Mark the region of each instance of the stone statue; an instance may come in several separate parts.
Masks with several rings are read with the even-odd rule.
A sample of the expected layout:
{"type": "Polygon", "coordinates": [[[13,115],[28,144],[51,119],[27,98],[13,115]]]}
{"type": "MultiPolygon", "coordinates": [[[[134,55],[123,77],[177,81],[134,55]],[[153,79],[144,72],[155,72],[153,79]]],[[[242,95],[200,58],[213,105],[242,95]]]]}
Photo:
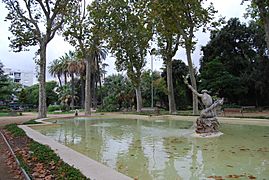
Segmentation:
{"type": "Polygon", "coordinates": [[[214,103],[212,99],[212,97],[207,93],[211,93],[210,92],[206,90],[202,90],[200,95],[191,85],[189,85],[187,80],[186,77],[182,77],[184,78],[184,82],[193,93],[200,97],[202,102],[205,107],[201,112],[199,117],[196,122],[196,133],[200,134],[204,133],[208,133],[208,134],[212,133],[216,133],[220,131],[218,131],[219,123],[217,119],[217,115],[216,110],[217,107],[222,105],[224,100],[224,98],[217,100],[214,103]]]}

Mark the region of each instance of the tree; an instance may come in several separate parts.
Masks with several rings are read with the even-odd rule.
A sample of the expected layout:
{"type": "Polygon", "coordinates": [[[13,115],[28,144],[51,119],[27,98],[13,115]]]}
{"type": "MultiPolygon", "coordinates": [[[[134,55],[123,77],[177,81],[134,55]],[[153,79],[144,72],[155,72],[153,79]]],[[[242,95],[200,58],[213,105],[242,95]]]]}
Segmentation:
{"type": "Polygon", "coordinates": [[[75,58],[75,56],[73,52],[69,51],[68,58],[69,56],[69,59],[67,69],[69,74],[71,78],[71,105],[70,105],[72,110],[74,110],[75,92],[75,81],[74,83],[75,74],[77,74],[79,70],[78,62],[75,58]]]}
{"type": "Polygon", "coordinates": [[[152,12],[153,14],[151,16],[153,20],[156,30],[158,43],[159,51],[163,59],[166,66],[167,72],[167,86],[169,106],[169,110],[170,114],[172,114],[176,113],[176,107],[174,95],[173,85],[172,78],[173,80],[172,73],[172,59],[173,57],[176,53],[178,49],[180,41],[180,32],[176,29],[175,25],[173,26],[174,22],[174,18],[173,20],[171,14],[177,12],[173,10],[173,7],[179,7],[179,2],[158,0],[153,2],[152,8],[152,12]]]}
{"type": "MultiPolygon", "coordinates": [[[[253,18],[260,21],[263,25],[265,34],[265,38],[267,46],[268,51],[269,49],[269,0],[251,0],[251,4],[249,5],[247,10],[249,15],[253,18]]],[[[245,1],[250,1],[248,0],[242,0],[242,4],[245,1]]]]}
{"type": "Polygon", "coordinates": [[[62,74],[63,74],[60,60],[58,59],[56,59],[51,62],[49,67],[48,68],[49,72],[53,77],[57,77],[59,82],[60,87],[62,87],[62,83],[61,78],[62,74]]]}
{"type": "MultiPolygon", "coordinates": [[[[38,106],[39,92],[39,84],[36,84],[29,87],[27,87],[21,90],[18,96],[20,102],[28,105],[36,107],[38,106]]],[[[58,86],[57,87],[57,82],[53,81],[49,81],[51,82],[46,82],[46,90],[45,90],[47,95],[46,97],[46,101],[48,105],[56,103],[59,100],[55,91],[58,86]]]]}
{"type": "Polygon", "coordinates": [[[45,91],[46,73],[46,52],[48,43],[53,39],[56,33],[63,25],[67,13],[68,15],[69,4],[73,1],[67,0],[57,0],[53,1],[47,0],[43,1],[39,0],[33,1],[25,1],[3,0],[9,12],[6,19],[10,21],[11,23],[9,30],[13,35],[10,39],[11,43],[10,46],[15,52],[19,52],[26,49],[30,46],[34,46],[38,45],[39,48],[35,55],[39,55],[39,59],[35,61],[39,66],[39,100],[38,117],[42,118],[46,117],[46,95],[45,91]]]}
{"type": "Polygon", "coordinates": [[[124,75],[117,74],[119,75],[111,75],[106,78],[102,89],[104,92],[104,102],[103,106],[101,110],[104,111],[118,111],[122,109],[123,108],[129,109],[133,106],[134,93],[132,85],[128,78],[123,76],[124,75]]]}
{"type": "MultiPolygon", "coordinates": [[[[194,70],[192,61],[191,54],[194,49],[195,41],[194,39],[195,37],[194,33],[201,27],[203,27],[205,31],[207,25],[213,18],[215,11],[211,3],[206,9],[203,5],[203,1],[199,0],[181,0],[180,2],[172,0],[168,1],[159,0],[154,2],[154,17],[156,18],[155,23],[157,23],[157,31],[159,35],[159,46],[161,49],[161,53],[165,61],[167,68],[167,77],[168,89],[169,105],[170,113],[174,113],[176,109],[175,108],[173,88],[172,79],[172,73],[171,69],[172,59],[178,49],[179,44],[184,47],[186,51],[187,58],[189,70],[191,81],[192,86],[197,89],[194,70]]],[[[198,114],[198,101],[197,96],[193,93],[193,114],[198,114]]]]}
{"type": "Polygon", "coordinates": [[[3,65],[1,61],[0,63],[0,101],[5,102],[3,103],[8,102],[12,100],[12,95],[14,92],[15,84],[9,80],[8,76],[4,74],[3,65]]]}
{"type": "MultiPolygon", "coordinates": [[[[96,93],[97,87],[97,83],[99,82],[100,91],[102,91],[101,82],[102,72],[101,74],[102,63],[103,65],[102,61],[106,59],[107,53],[107,52],[106,48],[101,45],[98,39],[99,38],[94,38],[92,44],[91,42],[90,53],[92,58],[93,56],[92,69],[92,78],[93,96],[93,105],[95,109],[97,106],[97,91],[96,93]]],[[[100,95],[102,95],[101,93],[100,95]]]]}
{"type": "Polygon", "coordinates": [[[203,55],[200,64],[200,78],[201,80],[200,89],[205,88],[212,91],[212,93],[225,98],[229,103],[234,103],[242,105],[264,105],[269,101],[266,101],[268,94],[265,90],[268,86],[268,82],[267,77],[269,72],[268,67],[266,51],[267,51],[266,43],[264,38],[265,32],[259,23],[252,21],[247,25],[241,22],[236,18],[231,18],[222,29],[211,33],[210,40],[206,46],[202,47],[203,55]]]}
{"type": "MultiPolygon", "coordinates": [[[[158,87],[155,86],[155,81],[159,79],[160,77],[160,73],[156,71],[152,72],[150,71],[152,70],[147,70],[142,73],[141,80],[141,88],[143,100],[143,105],[146,107],[150,107],[151,105],[151,86],[153,82],[153,88],[154,90],[158,87]]],[[[154,92],[154,101],[155,102],[160,99],[157,97],[156,96],[154,92]]],[[[154,103],[153,106],[154,108],[156,103],[154,103]]]]}
{"type": "MultiPolygon", "coordinates": [[[[175,95],[175,100],[177,109],[187,109],[188,105],[189,107],[191,103],[191,93],[187,87],[185,86],[184,85],[184,81],[183,76],[186,76],[188,73],[188,66],[181,60],[173,59],[172,64],[172,71],[173,81],[174,92],[178,92],[175,95]]],[[[166,80],[167,73],[166,69],[164,69],[162,73],[162,78],[163,76],[166,80]]]]}
{"type": "Polygon", "coordinates": [[[91,115],[92,98],[91,89],[91,64],[93,60],[93,58],[89,52],[91,37],[92,39],[92,34],[90,31],[91,24],[90,23],[88,11],[87,12],[86,7],[87,5],[85,0],[81,1],[74,1],[74,5],[71,12],[66,20],[67,25],[64,34],[66,40],[72,45],[76,47],[77,51],[79,51],[82,59],[85,59],[86,69],[86,74],[85,95],[85,115],[87,116],[91,115]]]}
{"type": "Polygon", "coordinates": [[[99,21],[101,26],[100,28],[104,33],[104,39],[107,39],[109,48],[116,58],[116,67],[118,71],[127,71],[127,75],[131,81],[135,89],[136,93],[137,108],[137,112],[140,112],[142,107],[141,86],[141,72],[146,63],[145,57],[147,53],[147,49],[149,45],[149,42],[152,37],[152,30],[150,21],[147,19],[149,11],[148,6],[149,1],[134,1],[114,0],[112,1],[105,0],[101,1],[94,1],[91,10],[91,16],[94,20],[99,21]]]}

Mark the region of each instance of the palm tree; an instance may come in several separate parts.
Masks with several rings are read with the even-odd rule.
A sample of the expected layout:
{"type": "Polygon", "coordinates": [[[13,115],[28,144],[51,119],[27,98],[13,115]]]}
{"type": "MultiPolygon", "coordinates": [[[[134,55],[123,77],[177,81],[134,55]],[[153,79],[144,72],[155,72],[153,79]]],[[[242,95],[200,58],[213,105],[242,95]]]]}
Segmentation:
{"type": "Polygon", "coordinates": [[[71,78],[71,89],[72,93],[71,106],[72,111],[74,108],[74,98],[75,94],[74,79],[75,74],[77,74],[79,68],[77,60],[76,60],[74,52],[69,51],[68,55],[66,52],[66,56],[69,58],[68,63],[67,69],[69,74],[71,78]]]}
{"type": "Polygon", "coordinates": [[[49,72],[53,77],[57,77],[60,85],[60,87],[62,87],[61,76],[62,76],[61,61],[58,59],[56,59],[51,62],[49,67],[48,68],[49,72]]]}
{"type": "Polygon", "coordinates": [[[80,79],[81,91],[81,97],[80,102],[82,107],[84,106],[85,102],[85,85],[86,69],[86,64],[84,59],[78,58],[77,64],[78,68],[77,71],[78,69],[77,75],[78,73],[80,77],[79,81],[80,79]]]}
{"type": "Polygon", "coordinates": [[[64,77],[64,83],[66,86],[67,82],[68,74],[68,70],[67,66],[68,68],[68,63],[69,59],[70,59],[68,54],[66,52],[65,55],[61,56],[59,59],[60,63],[59,61],[59,69],[60,69],[62,74],[64,77]]]}
{"type": "Polygon", "coordinates": [[[102,66],[102,61],[106,59],[107,54],[107,50],[102,46],[101,45],[97,38],[96,37],[92,43],[90,50],[90,53],[93,60],[92,65],[92,79],[93,97],[93,104],[95,109],[97,106],[96,92],[97,86],[98,80],[99,82],[100,89],[101,95],[101,102],[102,100],[102,89],[101,84],[102,70],[103,64],[102,66]]]}

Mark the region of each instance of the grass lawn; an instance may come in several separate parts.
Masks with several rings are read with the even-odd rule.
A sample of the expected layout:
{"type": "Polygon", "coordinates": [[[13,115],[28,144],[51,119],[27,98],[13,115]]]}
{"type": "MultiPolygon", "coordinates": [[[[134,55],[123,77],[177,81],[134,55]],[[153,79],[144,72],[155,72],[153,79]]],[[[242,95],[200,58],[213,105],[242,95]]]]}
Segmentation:
{"type": "Polygon", "coordinates": [[[11,115],[7,112],[0,112],[0,117],[3,116],[9,116],[11,115]]]}

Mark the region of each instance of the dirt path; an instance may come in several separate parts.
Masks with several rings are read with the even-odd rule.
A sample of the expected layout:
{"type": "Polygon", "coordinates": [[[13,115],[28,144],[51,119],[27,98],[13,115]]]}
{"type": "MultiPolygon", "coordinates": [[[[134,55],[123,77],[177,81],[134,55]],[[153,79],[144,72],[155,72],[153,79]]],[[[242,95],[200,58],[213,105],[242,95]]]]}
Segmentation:
{"type": "Polygon", "coordinates": [[[9,150],[2,136],[0,134],[0,180],[10,180],[19,179],[23,179],[22,176],[19,176],[14,169],[18,169],[18,167],[16,163],[13,163],[8,165],[7,163],[11,163],[6,161],[9,159],[10,159],[8,154],[9,150]]]}
{"type": "MultiPolygon", "coordinates": [[[[37,113],[27,112],[28,113],[23,113],[23,115],[21,116],[10,116],[0,117],[0,128],[8,124],[16,123],[17,124],[21,124],[29,120],[33,119],[37,119],[37,113]]],[[[49,119],[50,118],[57,117],[74,117],[74,115],[72,114],[48,114],[49,119]]],[[[81,115],[83,115],[83,113],[78,114],[81,115]]]]}

